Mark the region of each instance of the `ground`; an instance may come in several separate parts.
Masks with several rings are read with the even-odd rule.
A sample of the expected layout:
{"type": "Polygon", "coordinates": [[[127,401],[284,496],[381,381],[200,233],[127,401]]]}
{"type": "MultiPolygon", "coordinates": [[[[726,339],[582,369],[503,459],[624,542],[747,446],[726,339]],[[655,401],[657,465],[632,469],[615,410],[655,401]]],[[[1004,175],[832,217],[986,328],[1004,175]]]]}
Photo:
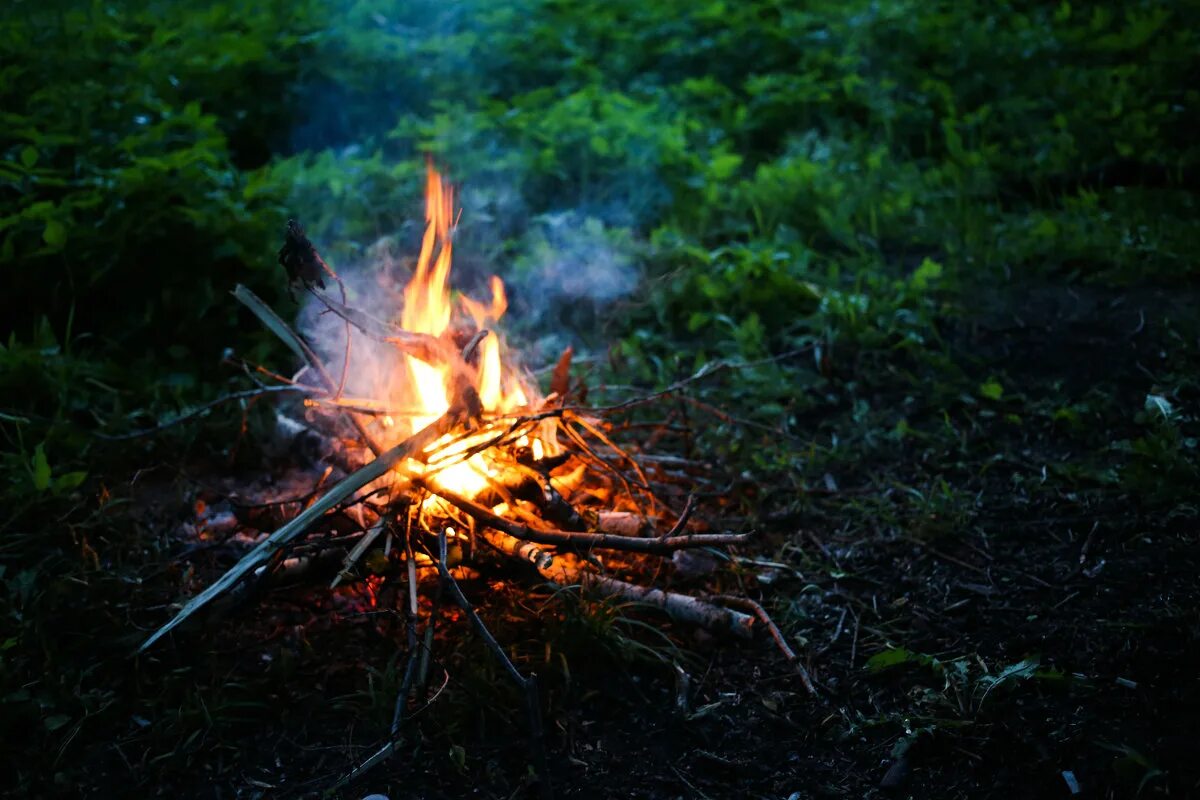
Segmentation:
{"type": "MultiPolygon", "coordinates": [[[[670,640],[615,624],[603,605],[556,605],[526,576],[511,576],[502,589],[483,579],[466,587],[523,668],[540,671],[556,793],[565,797],[724,797],[747,797],[892,796],[929,797],[1070,796],[1072,781],[1089,796],[1186,796],[1200,785],[1193,754],[1200,720],[1194,665],[1200,654],[1196,574],[1200,564],[1193,506],[1155,506],[1151,493],[1172,478],[1163,462],[1145,485],[1104,479],[1112,440],[1139,437],[1137,417],[1170,358],[1171,334],[1191,325],[1189,295],[1147,288],[1132,291],[1046,284],[1001,297],[989,292],[970,324],[946,332],[948,352],[968,386],[1003,382],[982,399],[964,395],[959,416],[938,421],[915,393],[889,395],[883,378],[866,411],[846,402],[850,384],[831,379],[819,429],[887,437],[883,419],[903,406],[911,432],[887,452],[804,467],[816,480],[806,493],[744,483],[746,524],[760,535],[742,554],[787,566],[747,567],[720,577],[771,608],[818,686],[813,698],[770,642],[724,642],[627,610],[670,640]],[[681,698],[675,665],[690,675],[690,688],[681,698]],[[1082,420],[1056,412],[1075,404],[1082,420]],[[919,434],[942,424],[953,434],[919,434]]],[[[64,554],[81,544],[112,554],[118,527],[135,525],[141,542],[84,579],[70,574],[54,586],[53,658],[82,660],[75,688],[85,710],[58,751],[42,751],[19,778],[42,791],[93,795],[306,796],[326,789],[378,741],[390,718],[399,623],[385,614],[355,614],[321,588],[301,587],[275,592],[143,657],[130,656],[136,642],[165,618],[180,587],[211,578],[232,553],[187,551],[178,530],[198,499],[238,489],[238,482],[199,462],[133,473],[129,503],[60,536],[64,554]]],[[[444,694],[419,716],[397,756],[338,795],[518,797],[527,793],[529,752],[520,704],[460,618],[445,616],[434,651],[450,679],[444,694]]],[[[9,738],[39,720],[33,703],[4,721],[9,738]]]]}

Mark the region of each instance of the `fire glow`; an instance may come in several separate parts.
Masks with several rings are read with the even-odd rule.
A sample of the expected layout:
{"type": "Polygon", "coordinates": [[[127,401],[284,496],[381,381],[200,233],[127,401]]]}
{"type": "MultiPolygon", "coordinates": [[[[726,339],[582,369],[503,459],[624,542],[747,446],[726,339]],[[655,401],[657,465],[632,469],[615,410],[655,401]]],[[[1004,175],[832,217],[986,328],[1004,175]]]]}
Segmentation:
{"type": "MultiPolygon", "coordinates": [[[[529,406],[531,396],[540,401],[540,394],[502,359],[502,340],[496,327],[508,308],[505,287],[498,275],[490,278],[491,299],[487,304],[459,295],[460,314],[456,318],[449,283],[453,255],[454,193],[431,164],[426,170],[426,226],[413,276],[404,290],[400,326],[404,331],[454,341],[454,325],[468,317],[476,332],[486,332],[478,345],[478,365],[466,368],[485,415],[494,416],[513,413],[529,406]]],[[[443,436],[426,450],[429,458],[425,465],[412,458],[405,465],[410,473],[428,476],[439,486],[474,499],[504,468],[494,447],[463,457],[487,439],[487,434],[465,437],[443,436]]],[[[391,407],[415,407],[408,426],[398,426],[389,415],[382,420],[389,445],[426,427],[451,408],[455,369],[464,369],[463,365],[428,363],[410,354],[403,359],[407,380],[389,383],[403,396],[387,398],[391,407]]],[[[529,449],[535,459],[558,452],[552,438],[545,442],[536,436],[520,436],[516,446],[529,449]]],[[[541,434],[553,436],[553,429],[545,426],[541,434]]]]}
{"type": "MultiPolygon", "coordinates": [[[[257,368],[286,385],[262,388],[264,394],[282,389],[302,395],[303,422],[279,411],[281,427],[317,436],[330,463],[305,502],[282,526],[259,539],[237,563],[193,598],[141,645],[143,651],[221,594],[294,567],[290,580],[314,574],[334,588],[347,581],[364,584],[373,606],[385,591],[393,604],[403,595],[389,590],[405,585],[408,619],[419,617],[418,585],[432,573],[464,611],[475,614],[450,569],[460,562],[482,566],[514,561],[558,588],[573,587],[625,602],[656,606],[677,621],[743,637],[751,636],[759,619],[777,633],[759,605],[726,596],[718,603],[617,579],[613,573],[653,575],[647,556],[669,557],[683,549],[723,547],[748,541],[749,533],[707,532],[694,522],[693,476],[640,465],[643,445],[629,450],[616,443],[614,417],[667,396],[663,391],[605,408],[586,407],[587,387],[571,381],[572,350],[567,348],[554,366],[546,395],[515,367],[497,328],[508,307],[503,281],[492,276],[486,301],[451,294],[450,284],[456,215],[453,191],[430,165],[426,180],[426,224],[412,276],[403,291],[402,307],[370,314],[349,306],[344,283],[323,260],[298,223],[290,221],[280,261],[344,331],[339,379],[313,347],[245,286],[233,294],[306,364],[290,381],[265,367],[257,368]],[[337,283],[341,303],[326,292],[325,276],[337,283]],[[347,381],[362,397],[346,397],[347,381]],[[324,485],[336,467],[342,476],[324,485]]],[[[524,689],[535,692],[492,639],[492,650],[524,689]]],[[[660,463],[679,463],[679,458],[659,457],[660,463]]],[[[409,648],[410,667],[419,650],[409,648]]],[[[651,443],[668,432],[650,434],[651,443]]]]}

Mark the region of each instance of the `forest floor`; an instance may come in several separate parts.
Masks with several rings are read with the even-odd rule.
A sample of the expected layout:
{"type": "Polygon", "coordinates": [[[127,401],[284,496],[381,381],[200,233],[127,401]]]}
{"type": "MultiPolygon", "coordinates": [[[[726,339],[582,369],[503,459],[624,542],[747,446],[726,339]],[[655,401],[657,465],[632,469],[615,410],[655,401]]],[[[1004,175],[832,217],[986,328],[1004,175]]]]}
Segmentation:
{"type": "MultiPolygon", "coordinates": [[[[745,507],[762,512],[740,523],[761,532],[760,543],[742,553],[787,566],[739,571],[730,578],[773,610],[819,687],[812,698],[769,642],[732,644],[672,628],[663,619],[588,601],[550,603],[547,592],[493,575],[466,589],[522,668],[540,671],[557,796],[622,798],[879,796],[946,797],[1185,796],[1200,789],[1196,749],[1200,728],[1197,507],[1168,499],[1187,464],[1163,453],[1196,447],[1165,426],[1171,413],[1146,397],[1196,364],[1195,292],[1048,284],[1014,293],[978,291],[973,308],[944,330],[948,362],[938,367],[965,388],[953,418],[883,371],[870,383],[835,386],[815,427],[840,432],[846,445],[821,463],[818,487],[780,503],[768,485],[751,486],[745,507]],[[1116,455],[1155,449],[1147,474],[1114,466],[1116,455]],[[897,439],[896,446],[858,459],[871,437],[897,439]],[[904,435],[884,418],[904,406],[904,435]],[[676,668],[692,676],[681,700],[676,668]]],[[[230,797],[310,796],[325,790],[378,743],[392,714],[399,621],[384,613],[352,613],[331,593],[311,586],[276,591],[139,659],[130,656],[140,638],[167,618],[175,598],[217,575],[238,553],[222,547],[197,550],[178,533],[197,503],[285,482],[284,471],[231,476],[220,463],[145,464],[112,493],[127,498],[52,533],[62,550],[39,567],[59,577],[37,600],[49,669],[2,723],[7,742],[43,725],[62,734],[58,749],[37,752],[16,777],[29,794],[230,797]],[[46,709],[46,696],[78,697],[78,711],[46,709]],[[105,570],[86,563],[103,551],[105,570]]],[[[520,702],[462,620],[444,611],[433,662],[450,676],[446,692],[416,718],[399,753],[338,797],[533,797],[520,702]]]]}

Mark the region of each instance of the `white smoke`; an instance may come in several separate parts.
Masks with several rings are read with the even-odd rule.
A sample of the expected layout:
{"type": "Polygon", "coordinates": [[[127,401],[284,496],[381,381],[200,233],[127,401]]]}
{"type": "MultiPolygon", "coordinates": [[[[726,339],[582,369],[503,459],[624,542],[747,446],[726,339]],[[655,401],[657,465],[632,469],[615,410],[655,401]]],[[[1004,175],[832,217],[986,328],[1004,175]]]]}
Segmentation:
{"type": "Polygon", "coordinates": [[[568,211],[539,216],[526,238],[525,250],[520,259],[525,264],[526,280],[531,289],[540,289],[541,300],[549,302],[586,302],[601,305],[629,294],[637,285],[640,275],[634,260],[634,242],[626,229],[610,229],[599,219],[582,215],[578,212],[568,211]]]}

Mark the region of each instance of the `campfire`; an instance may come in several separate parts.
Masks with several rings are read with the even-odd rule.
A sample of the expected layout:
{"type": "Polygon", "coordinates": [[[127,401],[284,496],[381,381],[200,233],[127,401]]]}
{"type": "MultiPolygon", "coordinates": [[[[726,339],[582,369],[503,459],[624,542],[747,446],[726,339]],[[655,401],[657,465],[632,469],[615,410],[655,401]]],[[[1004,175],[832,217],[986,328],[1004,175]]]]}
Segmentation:
{"type": "Polygon", "coordinates": [[[556,362],[545,394],[531,376],[517,368],[498,325],[508,309],[504,283],[493,276],[488,298],[453,297],[450,288],[456,211],[452,189],[430,165],[426,184],[426,225],[412,277],[391,317],[352,307],[342,280],[325,262],[297,223],[290,222],[280,260],[295,284],[309,293],[345,332],[340,368],[329,368],[313,347],[249,290],[239,286],[234,293],[304,364],[297,376],[263,387],[302,398],[289,423],[321,438],[339,477],[285,524],[257,542],[230,570],[186,603],[176,615],[143,643],[144,651],[220,595],[316,557],[335,555],[334,587],[352,580],[407,582],[403,612],[408,616],[408,661],[390,739],[357,773],[391,754],[404,715],[416,663],[420,576],[432,572],[528,697],[533,742],[540,742],[536,683],[513,665],[466,599],[455,577],[459,564],[511,561],[533,580],[660,608],[675,621],[744,638],[768,630],[791,662],[796,659],[761,606],[745,598],[689,596],[616,577],[654,574],[653,561],[687,549],[724,547],[745,542],[747,534],[709,532],[693,520],[697,501],[651,452],[619,443],[617,419],[634,407],[660,400],[669,390],[605,407],[588,406],[586,385],[572,379],[572,352],[569,347],[556,362]],[[334,513],[345,513],[361,523],[355,531],[328,524],[334,513]],[[381,351],[389,355],[384,369],[355,355],[381,351]]]}

